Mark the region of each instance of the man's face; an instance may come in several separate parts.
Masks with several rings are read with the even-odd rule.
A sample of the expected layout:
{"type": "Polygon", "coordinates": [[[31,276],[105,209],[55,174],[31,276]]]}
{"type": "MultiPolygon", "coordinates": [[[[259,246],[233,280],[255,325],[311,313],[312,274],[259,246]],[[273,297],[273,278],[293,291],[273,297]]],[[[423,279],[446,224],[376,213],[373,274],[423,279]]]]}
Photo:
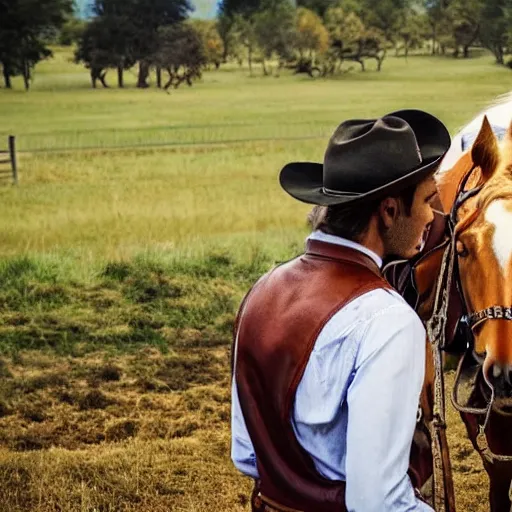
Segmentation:
{"type": "Polygon", "coordinates": [[[422,248],[428,229],[434,218],[434,213],[431,204],[437,192],[436,185],[433,177],[429,177],[418,185],[415,192],[411,210],[409,215],[401,201],[395,200],[397,205],[397,213],[391,218],[386,219],[387,229],[383,229],[382,234],[386,255],[392,255],[406,259],[409,259],[416,255],[422,248]]]}

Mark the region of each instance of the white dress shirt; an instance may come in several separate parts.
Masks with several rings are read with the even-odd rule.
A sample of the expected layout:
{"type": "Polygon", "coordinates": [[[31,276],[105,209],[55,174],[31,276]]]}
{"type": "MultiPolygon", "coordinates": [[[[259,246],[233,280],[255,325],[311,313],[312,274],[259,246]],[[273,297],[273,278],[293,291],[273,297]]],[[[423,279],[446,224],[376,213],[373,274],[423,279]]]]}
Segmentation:
{"type": "MultiPolygon", "coordinates": [[[[416,498],[407,472],[425,366],[425,330],[418,316],[395,291],[378,289],[360,296],[342,308],[326,324],[317,339],[296,394],[291,421],[299,443],[310,454],[318,471],[326,478],[346,481],[346,505],[349,512],[392,512],[433,511],[430,507],[416,498]]],[[[236,385],[232,380],[232,461],[242,473],[258,479],[255,454],[241,410],[236,385]]],[[[378,255],[356,243],[317,231],[308,238],[353,248],[367,254],[381,267],[382,262],[378,255]]]]}

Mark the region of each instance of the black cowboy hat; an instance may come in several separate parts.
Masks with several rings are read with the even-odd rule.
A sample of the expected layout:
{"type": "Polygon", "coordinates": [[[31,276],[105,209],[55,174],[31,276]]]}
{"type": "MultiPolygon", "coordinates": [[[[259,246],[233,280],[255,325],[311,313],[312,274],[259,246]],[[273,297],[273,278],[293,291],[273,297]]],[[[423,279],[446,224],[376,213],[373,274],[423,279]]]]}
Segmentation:
{"type": "Polygon", "coordinates": [[[367,120],[349,120],[339,125],[330,140],[322,163],[302,162],[289,163],[280,171],[280,185],[293,197],[306,203],[325,206],[360,201],[367,201],[394,195],[407,187],[418,183],[436,170],[451,143],[449,132],[442,122],[432,115],[419,110],[401,110],[389,114],[379,119],[367,120]]]}

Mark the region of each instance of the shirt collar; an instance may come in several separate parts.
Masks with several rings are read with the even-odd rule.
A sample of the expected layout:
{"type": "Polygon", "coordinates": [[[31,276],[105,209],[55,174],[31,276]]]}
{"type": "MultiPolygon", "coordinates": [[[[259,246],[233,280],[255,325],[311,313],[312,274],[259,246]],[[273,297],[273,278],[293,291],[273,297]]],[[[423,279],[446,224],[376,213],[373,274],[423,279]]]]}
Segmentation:
{"type": "Polygon", "coordinates": [[[340,237],[328,234],[325,233],[319,230],[317,230],[310,234],[307,240],[315,240],[327,243],[338,245],[356,250],[361,252],[373,259],[380,269],[383,263],[382,258],[378,256],[375,252],[360,244],[356,242],[340,237]]]}

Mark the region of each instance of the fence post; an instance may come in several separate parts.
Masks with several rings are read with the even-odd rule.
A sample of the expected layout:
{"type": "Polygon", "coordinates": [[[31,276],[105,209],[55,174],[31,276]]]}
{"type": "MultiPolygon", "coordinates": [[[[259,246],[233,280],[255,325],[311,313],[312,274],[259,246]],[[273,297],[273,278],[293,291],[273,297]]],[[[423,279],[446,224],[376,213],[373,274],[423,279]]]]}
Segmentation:
{"type": "Polygon", "coordinates": [[[11,161],[12,171],[14,183],[16,185],[18,185],[18,179],[17,166],[16,155],[15,136],[10,135],[12,136],[9,136],[9,149],[11,161]]]}

